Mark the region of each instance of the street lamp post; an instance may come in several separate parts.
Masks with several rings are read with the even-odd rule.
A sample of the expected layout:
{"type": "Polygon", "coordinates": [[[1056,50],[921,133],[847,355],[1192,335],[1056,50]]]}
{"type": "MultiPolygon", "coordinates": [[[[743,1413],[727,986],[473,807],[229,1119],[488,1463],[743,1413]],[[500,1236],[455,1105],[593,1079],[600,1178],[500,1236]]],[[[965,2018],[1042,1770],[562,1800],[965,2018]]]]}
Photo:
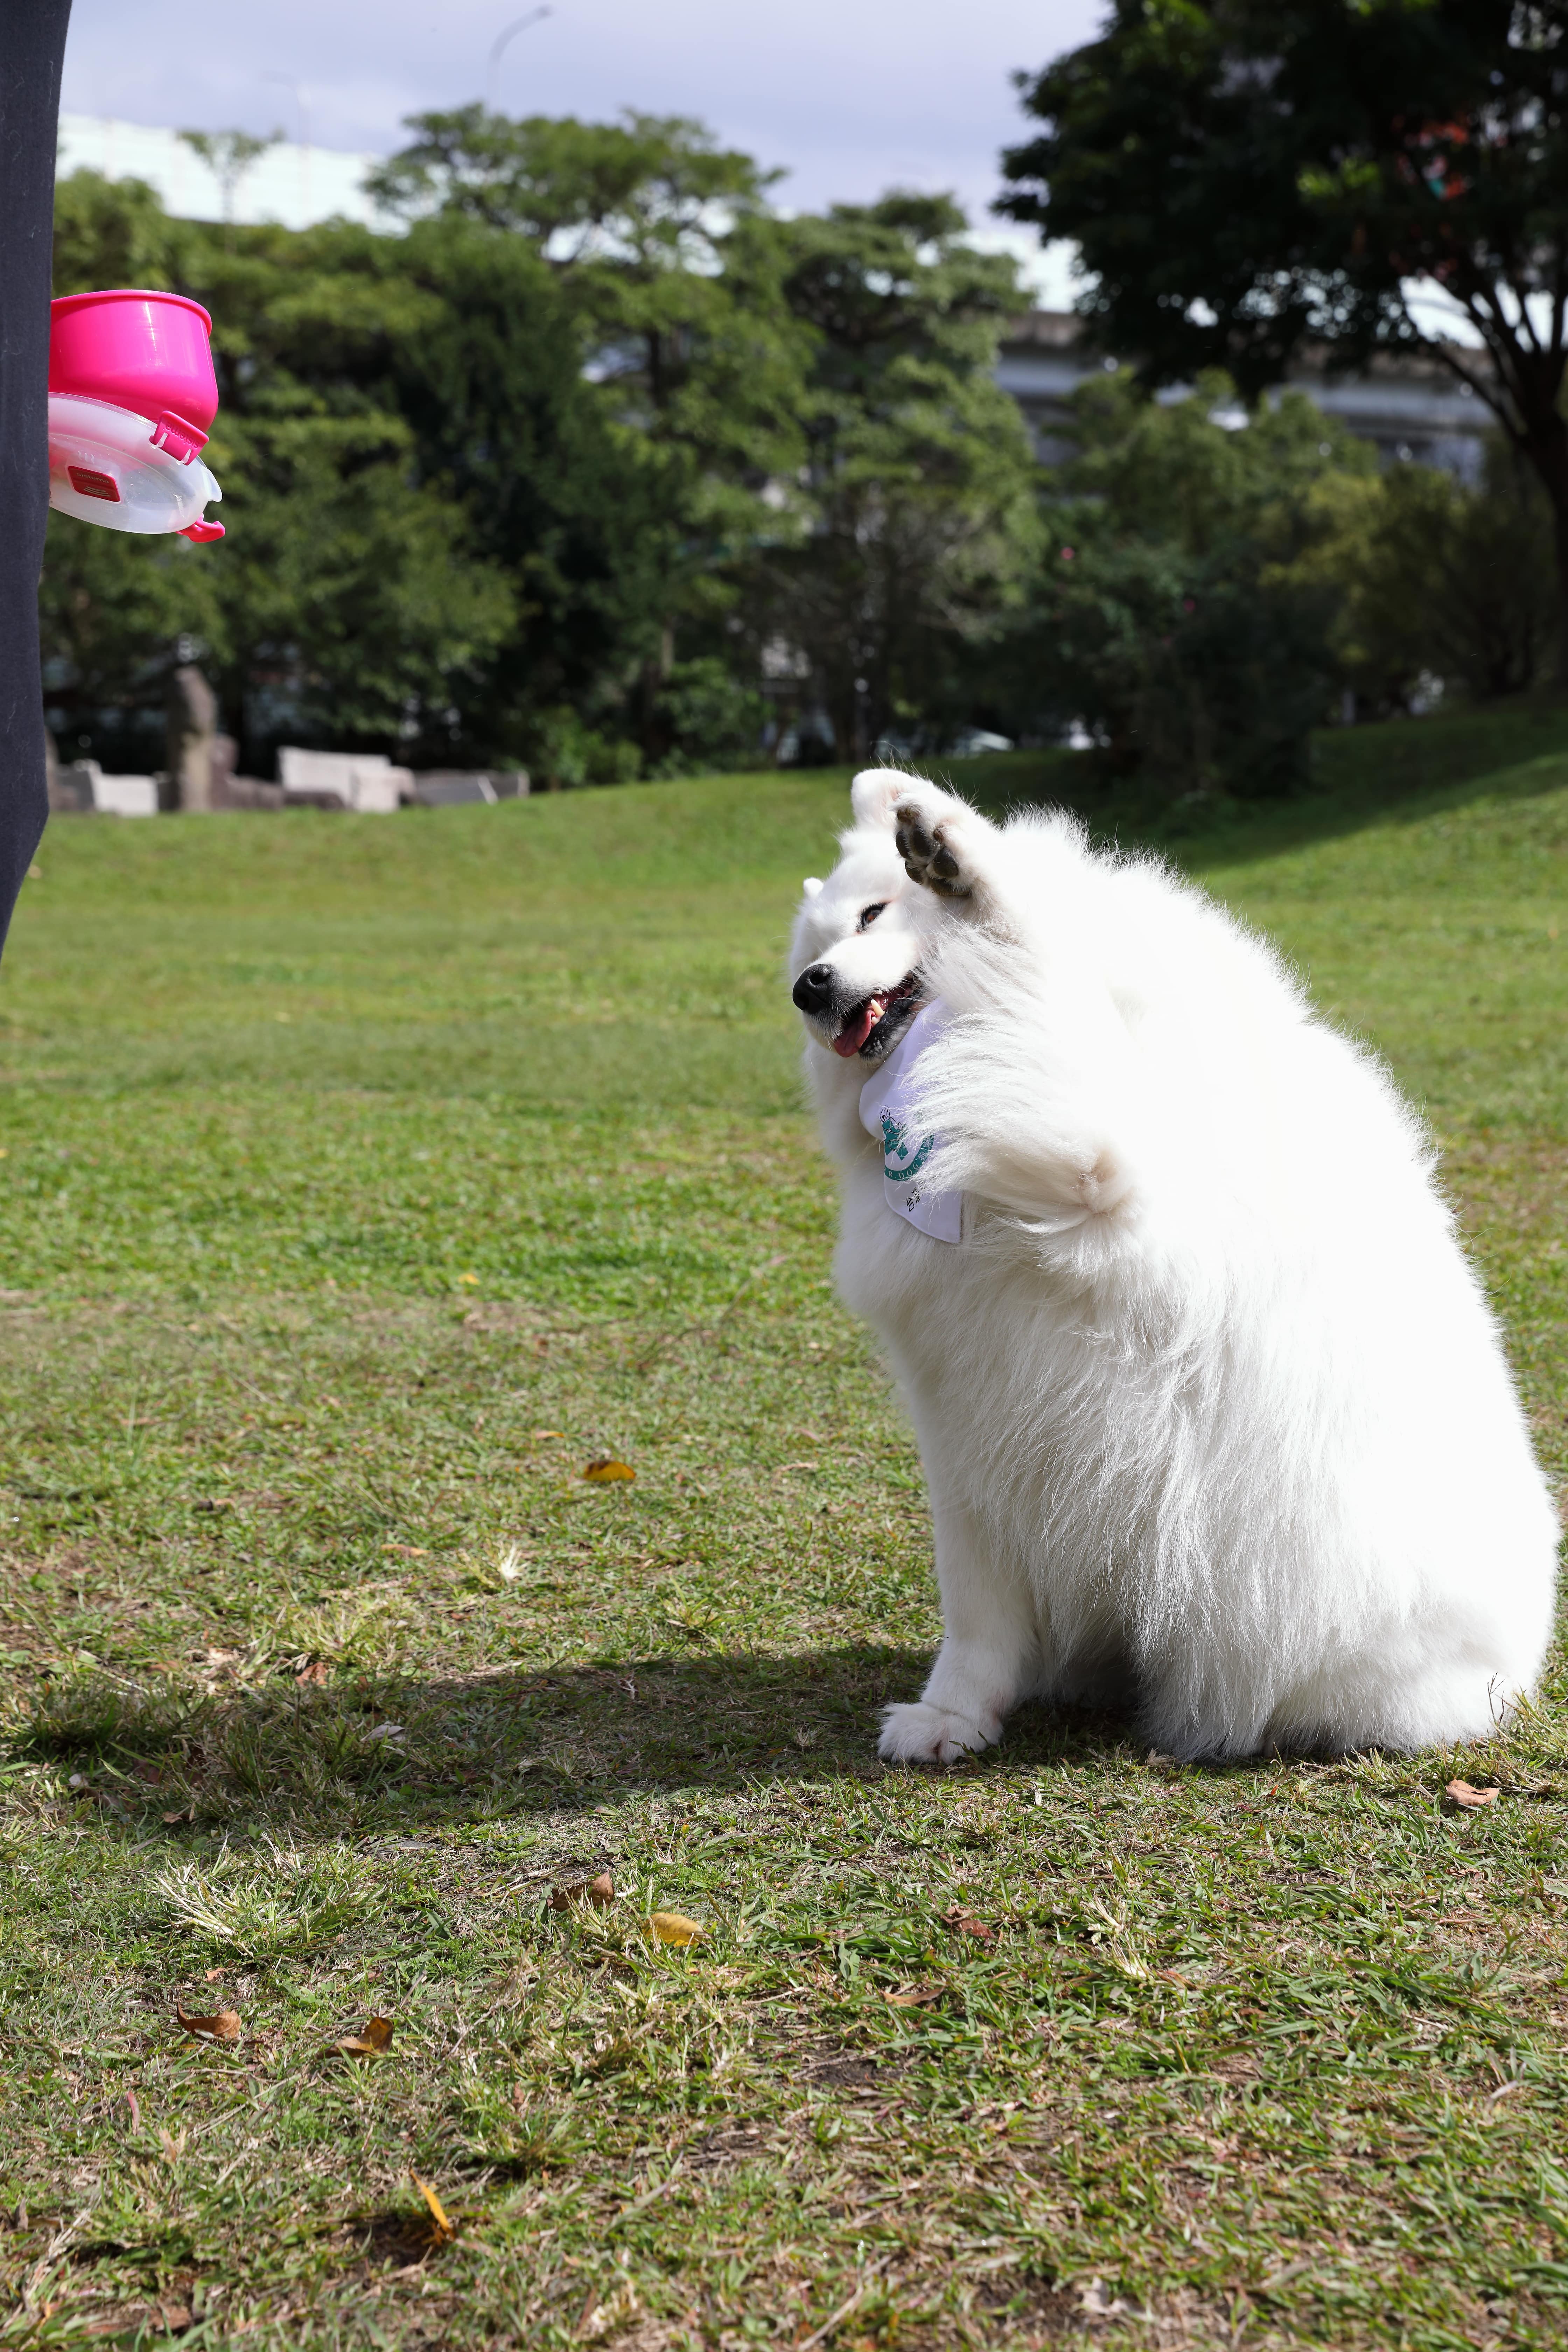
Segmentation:
{"type": "Polygon", "coordinates": [[[487,65],[485,86],[485,104],[487,111],[493,110],[496,82],[504,51],[515,36],[552,15],[553,10],[548,5],[539,5],[510,23],[498,37],[491,46],[487,65]]]}

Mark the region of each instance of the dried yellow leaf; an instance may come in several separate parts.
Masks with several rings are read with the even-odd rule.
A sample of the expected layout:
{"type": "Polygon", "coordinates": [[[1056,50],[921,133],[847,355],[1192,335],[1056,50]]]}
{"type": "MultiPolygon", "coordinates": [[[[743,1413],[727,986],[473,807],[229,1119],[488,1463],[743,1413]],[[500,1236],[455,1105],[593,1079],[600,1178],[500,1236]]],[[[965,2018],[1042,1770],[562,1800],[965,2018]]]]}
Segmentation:
{"type": "Polygon", "coordinates": [[[933,2005],[942,1998],[944,1988],[940,1985],[927,1985],[910,1988],[894,1992],[885,1992],[884,1997],[889,2005],[900,2009],[912,2009],[933,2005]]]}
{"type": "Polygon", "coordinates": [[[377,2014],[368,2021],[359,2035],[347,2037],[336,2045],[345,2053],[357,2056],[385,2054],[389,2048],[393,2032],[392,2021],[377,2014]]]}
{"type": "Polygon", "coordinates": [[[549,1898],[550,1907],[561,1911],[570,1908],[574,1903],[586,1902],[595,1907],[608,1907],[615,1900],[615,1885],[612,1874],[606,1870],[592,1878],[563,1884],[553,1888],[549,1898]]]}
{"type": "Polygon", "coordinates": [[[446,2212],[433,2187],[411,2169],[409,2177],[422,2196],[432,2216],[437,2236],[442,2240],[450,2239],[454,2233],[454,2226],[446,2212]]]}
{"type": "Polygon", "coordinates": [[[176,1996],[175,2011],[177,2021],[184,2031],[199,2039],[212,2041],[231,2042],[238,2039],[241,2032],[241,2021],[237,2013],[228,2010],[221,2010],[210,2015],[193,2015],[186,2012],[176,1996]]]}
{"type": "Polygon", "coordinates": [[[582,1475],[585,1480],[595,1482],[629,1481],[634,1480],[637,1473],[628,1465],[614,1457],[595,1457],[586,1465],[582,1475]]]}
{"type": "Polygon", "coordinates": [[[708,1932],[704,1927],[681,1914],[671,1912],[657,1911],[650,1916],[649,1925],[658,1942],[675,1947],[687,1947],[706,1937],[708,1932]]]}

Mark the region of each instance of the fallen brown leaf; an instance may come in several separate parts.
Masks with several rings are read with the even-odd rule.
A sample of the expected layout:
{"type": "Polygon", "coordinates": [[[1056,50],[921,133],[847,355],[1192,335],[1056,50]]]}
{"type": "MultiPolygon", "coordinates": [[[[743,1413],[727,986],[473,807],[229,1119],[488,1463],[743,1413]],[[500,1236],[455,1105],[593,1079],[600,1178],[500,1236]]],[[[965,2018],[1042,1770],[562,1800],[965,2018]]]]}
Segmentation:
{"type": "Polygon", "coordinates": [[[423,1559],[429,1556],[426,1549],[395,1542],[383,1542],[383,1551],[412,1559],[423,1559]]]}
{"type": "Polygon", "coordinates": [[[658,1942],[675,1947],[687,1947],[706,1937],[708,1932],[703,1926],[679,1913],[657,1911],[650,1916],[649,1925],[658,1942]]]}
{"type": "Polygon", "coordinates": [[[446,2212],[433,2187],[411,2170],[409,2177],[421,2194],[432,2216],[437,2239],[443,2242],[454,2236],[454,2226],[446,2212]]]}
{"type": "Polygon", "coordinates": [[[945,1988],[940,1985],[926,1985],[914,1987],[894,1992],[884,1992],[884,1998],[888,2004],[899,2009],[914,2009],[933,2005],[942,1998],[945,1988]]]}
{"type": "Polygon", "coordinates": [[[177,1996],[175,2005],[176,2019],[183,2030],[197,2038],[211,2041],[232,2042],[240,2038],[241,2021],[237,2013],[228,2010],[221,2010],[210,2015],[195,2015],[187,2013],[177,1996]]]}
{"type": "Polygon", "coordinates": [[[171,1826],[194,1820],[194,1803],[182,1809],[163,1812],[162,1816],[163,1823],[171,1826]]]}
{"type": "Polygon", "coordinates": [[[552,1888],[549,1899],[550,1908],[564,1912],[575,1903],[585,1901],[595,1907],[608,1907],[615,1899],[615,1885],[612,1874],[606,1870],[591,1878],[564,1884],[552,1888]]]}
{"type": "Polygon", "coordinates": [[[318,1685],[326,1684],[330,1678],[331,1670],[325,1660],[316,1659],[297,1671],[295,1680],[300,1683],[318,1685]]]}
{"type": "Polygon", "coordinates": [[[336,2046],[344,2053],[358,2056],[380,2055],[387,2053],[393,2034],[393,2022],[383,2016],[377,2015],[371,2018],[359,2034],[341,2039],[336,2046]]]}
{"type": "Polygon", "coordinates": [[[960,1907],[956,1903],[941,1916],[941,1924],[953,1931],[964,1933],[988,1943],[995,1941],[995,1930],[960,1907]]]}
{"type": "Polygon", "coordinates": [[[1444,1792],[1459,1810],[1475,1811],[1492,1805],[1498,1801],[1500,1791],[1495,1788],[1479,1788],[1462,1780],[1456,1780],[1447,1784],[1444,1792]]]}
{"type": "Polygon", "coordinates": [[[629,1465],[615,1458],[606,1456],[593,1458],[585,1466],[582,1475],[584,1480],[595,1482],[629,1481],[635,1479],[636,1473],[629,1465]]]}

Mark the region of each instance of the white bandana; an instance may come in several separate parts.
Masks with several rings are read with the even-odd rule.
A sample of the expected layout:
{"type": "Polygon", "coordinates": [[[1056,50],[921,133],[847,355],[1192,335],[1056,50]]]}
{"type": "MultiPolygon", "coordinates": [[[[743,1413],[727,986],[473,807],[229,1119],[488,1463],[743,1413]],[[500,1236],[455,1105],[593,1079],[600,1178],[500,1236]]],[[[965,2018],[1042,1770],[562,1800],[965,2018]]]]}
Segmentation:
{"type": "Polygon", "coordinates": [[[909,1109],[917,1062],[921,1052],[941,1034],[947,1020],[939,1002],[922,1006],[876,1074],[862,1087],[859,1099],[860,1120],[868,1133],[881,1139],[883,1153],[883,1181],[885,1203],[903,1221],[939,1241],[956,1244],[962,1239],[963,1193],[936,1189],[932,1176],[941,1141],[933,1132],[922,1132],[909,1109]]]}

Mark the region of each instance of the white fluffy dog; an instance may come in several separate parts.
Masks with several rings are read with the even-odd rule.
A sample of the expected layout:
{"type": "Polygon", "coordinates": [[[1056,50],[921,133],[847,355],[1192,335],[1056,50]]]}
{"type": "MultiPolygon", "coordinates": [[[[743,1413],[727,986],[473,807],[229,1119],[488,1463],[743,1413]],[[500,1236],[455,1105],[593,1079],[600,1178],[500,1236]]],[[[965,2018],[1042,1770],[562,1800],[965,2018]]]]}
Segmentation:
{"type": "Polygon", "coordinates": [[[1020,1699],[1095,1700],[1133,1685],[1146,1737],[1179,1758],[1295,1748],[1415,1748],[1485,1736],[1535,1679],[1552,1627],[1557,1528],[1489,1309],[1458,1245],[1420,1129],[1374,1061],[1314,1017],[1298,983],[1266,944],[1153,860],[1094,853],[1073,820],[1027,813],[997,828],[952,794],[896,772],[860,774],[836,872],[805,887],[790,966],[825,1139],[842,1175],[841,1292],[883,1339],[912,1413],[931,1493],[945,1637],[921,1701],[888,1709],[880,1748],[887,1759],[942,1763],[993,1742],[1020,1699]]]}

